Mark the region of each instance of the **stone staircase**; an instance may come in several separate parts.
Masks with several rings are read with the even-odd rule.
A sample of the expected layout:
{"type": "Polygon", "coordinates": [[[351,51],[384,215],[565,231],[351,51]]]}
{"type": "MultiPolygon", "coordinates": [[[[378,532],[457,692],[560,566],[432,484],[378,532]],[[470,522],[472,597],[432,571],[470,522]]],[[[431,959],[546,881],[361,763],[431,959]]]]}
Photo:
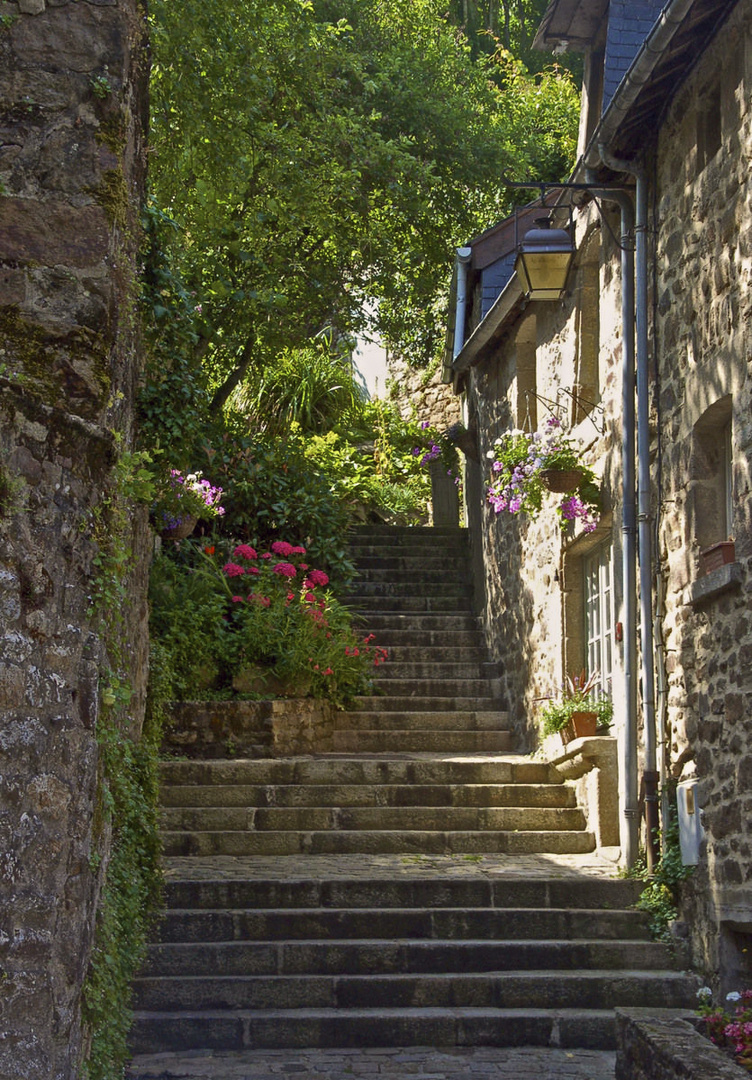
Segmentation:
{"type": "Polygon", "coordinates": [[[643,915],[632,909],[639,883],[611,878],[592,853],[594,843],[571,791],[549,765],[513,754],[472,614],[464,533],[457,529],[381,529],[359,530],[352,542],[360,576],[350,601],[391,657],[378,671],[377,693],[338,716],[333,753],[298,758],[169,762],[164,765],[163,786],[167,911],[136,990],[135,1052],[149,1053],[179,1049],[214,1049],[397,1046],[546,1045],[602,1049],[613,1046],[615,1005],[692,1008],[696,981],[676,970],[665,946],[649,940],[643,915]]]}

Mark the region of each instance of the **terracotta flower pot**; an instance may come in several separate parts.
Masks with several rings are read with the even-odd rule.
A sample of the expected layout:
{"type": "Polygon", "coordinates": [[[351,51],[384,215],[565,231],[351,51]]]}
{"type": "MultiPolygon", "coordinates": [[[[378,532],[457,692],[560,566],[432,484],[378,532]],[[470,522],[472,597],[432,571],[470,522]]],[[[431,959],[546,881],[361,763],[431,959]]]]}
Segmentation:
{"type": "Polygon", "coordinates": [[[541,471],[540,476],[548,490],[555,493],[566,493],[574,490],[578,487],[582,480],[584,475],[582,471],[575,469],[545,469],[541,471]]]}
{"type": "Polygon", "coordinates": [[[598,714],[594,712],[577,712],[572,714],[569,723],[561,731],[562,744],[566,745],[575,738],[593,737],[596,733],[598,714]]]}

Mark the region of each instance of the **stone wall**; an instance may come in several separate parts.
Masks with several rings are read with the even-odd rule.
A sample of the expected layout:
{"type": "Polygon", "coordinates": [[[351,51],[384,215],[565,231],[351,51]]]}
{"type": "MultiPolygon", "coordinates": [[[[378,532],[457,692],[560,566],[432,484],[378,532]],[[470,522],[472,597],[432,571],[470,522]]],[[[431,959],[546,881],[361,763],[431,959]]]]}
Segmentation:
{"type": "MultiPolygon", "coordinates": [[[[752,393],[750,378],[752,307],[752,188],[748,165],[752,149],[752,14],[749,3],[739,3],[672,101],[654,143],[645,143],[649,183],[649,286],[652,506],[655,517],[656,692],[659,725],[665,721],[666,799],[673,780],[697,778],[697,797],[705,834],[697,870],[685,886],[682,913],[689,925],[693,962],[721,992],[752,984],[752,393]],[[731,536],[734,549],[716,547],[731,536]]],[[[624,618],[619,582],[621,575],[621,322],[617,215],[607,208],[597,239],[598,215],[580,210],[577,215],[577,255],[566,294],[559,304],[529,304],[521,314],[510,316],[500,346],[468,373],[469,411],[477,413],[482,464],[497,434],[514,427],[539,426],[554,406],[588,447],[588,461],[603,480],[606,511],[599,531],[590,538],[559,532],[550,507],[535,521],[491,512],[480,491],[469,510],[470,525],[482,535],[485,567],[484,627],[493,658],[501,664],[504,690],[522,746],[534,746],[538,700],[554,692],[567,671],[577,671],[584,661],[582,575],[590,545],[610,542],[614,584],[614,672],[615,734],[621,735],[623,717],[622,662],[618,625],[624,618]],[[571,396],[579,385],[594,388],[596,425],[580,416],[571,396]]]]}
{"type": "MultiPolygon", "coordinates": [[[[3,984],[0,1017],[0,1075],[31,1080],[77,1077],[85,1049],[80,1006],[108,840],[98,796],[99,763],[96,736],[102,673],[113,662],[90,607],[110,538],[96,527],[120,448],[131,444],[134,387],[138,372],[133,279],[144,160],[140,124],[146,98],[142,42],[144,16],[135,0],[103,3],[21,0],[0,3],[0,612],[0,877],[3,900],[0,929],[3,984]]],[[[126,721],[135,735],[141,727],[146,667],[145,571],[149,547],[146,519],[138,518],[121,540],[132,556],[120,666],[135,691],[126,721]]]]}
{"type": "Polygon", "coordinates": [[[404,419],[409,419],[414,416],[421,422],[428,421],[431,426],[443,431],[461,420],[461,411],[459,399],[453,394],[450,386],[441,382],[441,368],[427,378],[425,372],[412,369],[400,361],[390,358],[387,382],[388,396],[396,405],[404,419]]]}
{"type": "Polygon", "coordinates": [[[685,1080],[688,1076],[694,1080],[741,1080],[749,1074],[696,1029],[688,1019],[677,1018],[670,1010],[642,1009],[617,1009],[617,1053],[615,1073],[616,1080],[685,1080]]]}
{"type": "Polygon", "coordinates": [[[671,772],[677,779],[695,776],[706,840],[697,871],[686,889],[685,916],[689,919],[695,964],[710,973],[722,968],[723,991],[752,983],[752,962],[745,950],[752,942],[752,440],[749,327],[752,323],[752,189],[748,166],[752,145],[752,13],[741,3],[671,106],[658,146],[656,235],[658,276],[654,334],[660,362],[656,417],[661,436],[661,467],[658,490],[663,637],[667,675],[667,726],[671,772]],[[699,551],[730,536],[735,540],[734,562],[705,574],[699,551]],[[706,115],[721,129],[718,153],[703,155],[703,131],[706,115]],[[730,522],[726,520],[723,496],[727,483],[731,490],[730,522]]]}
{"type": "MultiPolygon", "coordinates": [[[[620,360],[618,282],[609,268],[615,250],[606,236],[600,273],[602,314],[598,319],[597,295],[591,295],[585,316],[580,315],[584,286],[575,272],[572,287],[561,305],[530,304],[516,320],[510,320],[505,336],[493,353],[468,372],[467,393],[471,414],[477,418],[482,483],[467,511],[470,528],[482,535],[484,582],[476,591],[483,596],[482,617],[491,658],[499,663],[504,699],[521,748],[534,749],[538,741],[539,712],[545,702],[559,691],[567,673],[578,673],[585,664],[577,580],[582,555],[599,543],[612,541],[615,560],[620,558],[620,520],[608,511],[618,498],[617,472],[619,439],[618,366],[620,360]],[[607,511],[597,532],[588,536],[570,526],[562,533],[555,511],[555,496],[548,497],[538,518],[532,521],[527,515],[495,514],[485,497],[492,475],[487,457],[497,436],[512,429],[537,430],[554,413],[587,450],[586,459],[602,480],[607,511]],[[598,385],[591,388],[589,400],[599,407],[583,416],[570,393],[579,382],[579,342],[584,320],[600,342],[598,385]],[[532,340],[536,346],[535,382],[524,401],[520,381],[520,355],[532,340]]],[[[578,223],[579,245],[597,229],[597,216],[593,209],[578,223]]],[[[616,720],[622,720],[617,699],[616,720]]]]}

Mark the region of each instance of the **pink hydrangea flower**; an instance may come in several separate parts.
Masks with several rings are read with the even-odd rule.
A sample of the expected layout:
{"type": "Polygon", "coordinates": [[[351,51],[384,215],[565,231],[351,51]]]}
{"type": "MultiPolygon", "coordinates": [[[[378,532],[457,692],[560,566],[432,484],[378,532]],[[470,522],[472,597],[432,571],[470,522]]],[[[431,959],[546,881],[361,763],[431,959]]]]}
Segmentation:
{"type": "Polygon", "coordinates": [[[243,558],[249,560],[255,560],[258,556],[256,550],[249,545],[242,544],[236,547],[233,553],[234,557],[243,558]]]}
{"type": "Polygon", "coordinates": [[[329,577],[325,572],[315,569],[309,571],[307,581],[310,585],[310,587],[314,587],[318,585],[324,586],[329,583],[329,577]]]}
{"type": "Polygon", "coordinates": [[[295,577],[297,573],[296,569],[292,564],[285,562],[279,562],[272,569],[274,573],[287,578],[291,578],[295,577]]]}
{"type": "Polygon", "coordinates": [[[271,546],[271,551],[286,558],[293,553],[294,549],[292,545],[285,541],[274,541],[271,546]]]}
{"type": "Polygon", "coordinates": [[[236,563],[228,562],[222,568],[224,573],[229,577],[239,576],[245,574],[245,569],[237,564],[236,563]]]}

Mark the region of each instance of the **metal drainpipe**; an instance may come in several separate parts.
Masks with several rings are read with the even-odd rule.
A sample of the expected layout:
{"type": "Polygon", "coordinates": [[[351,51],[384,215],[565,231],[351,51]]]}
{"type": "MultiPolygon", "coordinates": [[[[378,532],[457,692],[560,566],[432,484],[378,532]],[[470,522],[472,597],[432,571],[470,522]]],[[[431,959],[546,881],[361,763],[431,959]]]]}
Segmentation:
{"type": "Polygon", "coordinates": [[[598,147],[603,164],[614,170],[634,175],[636,182],[635,211],[635,311],[637,406],[638,535],[639,553],[641,661],[645,764],[643,774],[645,805],[647,869],[652,874],[656,859],[656,841],[659,824],[657,795],[655,689],[653,627],[652,612],[652,535],[650,515],[650,459],[648,343],[647,314],[648,310],[647,181],[645,172],[633,162],[621,161],[610,156],[603,146],[598,147]]]}
{"type": "Polygon", "coordinates": [[[633,241],[634,227],[634,206],[629,194],[611,189],[594,189],[594,194],[618,204],[621,212],[622,346],[622,567],[624,614],[623,655],[624,694],[626,711],[624,735],[620,749],[624,790],[624,857],[628,867],[635,865],[639,852],[639,810],[637,744],[637,592],[636,584],[637,554],[635,435],[635,274],[633,241]]]}
{"type": "Polygon", "coordinates": [[[457,358],[464,344],[467,300],[467,270],[473,250],[469,247],[459,247],[456,253],[457,285],[457,291],[455,311],[455,325],[453,347],[453,361],[457,358]]]}

